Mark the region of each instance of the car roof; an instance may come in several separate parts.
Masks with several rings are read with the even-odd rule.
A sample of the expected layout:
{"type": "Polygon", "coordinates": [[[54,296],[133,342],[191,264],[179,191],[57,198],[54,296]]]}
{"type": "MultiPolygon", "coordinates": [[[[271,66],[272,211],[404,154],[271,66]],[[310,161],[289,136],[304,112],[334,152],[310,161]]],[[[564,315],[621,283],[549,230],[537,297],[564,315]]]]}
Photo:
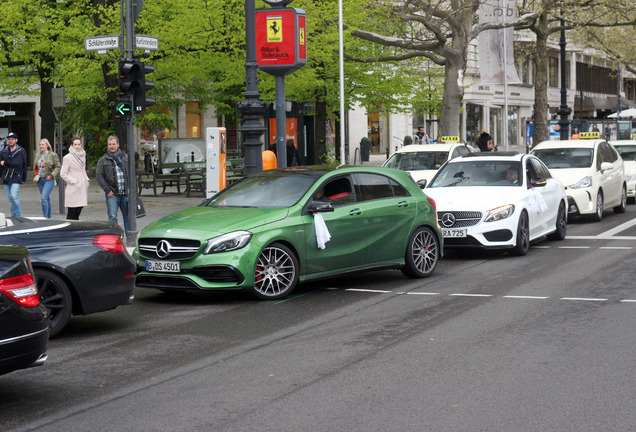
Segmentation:
{"type": "Polygon", "coordinates": [[[609,141],[609,143],[615,146],[628,145],[636,145],[636,140],[612,140],[614,141],[609,141]]]}
{"type": "Polygon", "coordinates": [[[479,152],[463,155],[457,158],[452,159],[449,163],[456,162],[459,160],[466,159],[496,160],[519,161],[527,154],[512,151],[503,151],[501,152],[479,152]]]}
{"type": "Polygon", "coordinates": [[[421,144],[423,145],[416,144],[408,145],[404,146],[394,153],[404,153],[421,152],[444,151],[450,151],[453,147],[453,145],[465,145],[464,143],[458,142],[447,142],[449,143],[431,144],[421,144]]]}
{"type": "Polygon", "coordinates": [[[587,139],[583,140],[554,140],[544,141],[534,146],[532,150],[541,149],[568,148],[594,148],[598,144],[605,142],[605,140],[599,139],[587,139]]]}

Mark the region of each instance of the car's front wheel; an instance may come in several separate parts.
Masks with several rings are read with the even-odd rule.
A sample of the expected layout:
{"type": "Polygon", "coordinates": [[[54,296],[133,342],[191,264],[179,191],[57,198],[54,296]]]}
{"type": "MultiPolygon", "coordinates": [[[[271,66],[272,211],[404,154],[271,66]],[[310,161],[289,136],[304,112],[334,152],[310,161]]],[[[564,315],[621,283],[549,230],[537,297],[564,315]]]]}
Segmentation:
{"type": "Polygon", "coordinates": [[[47,307],[49,324],[49,337],[54,337],[65,327],[69,320],[72,312],[72,297],[69,288],[63,279],[56,274],[48,270],[40,269],[33,269],[36,277],[38,291],[40,298],[41,304],[47,307]]]}
{"type": "Polygon", "coordinates": [[[599,222],[602,220],[603,214],[603,209],[604,201],[603,194],[601,190],[599,190],[597,195],[596,206],[596,211],[593,215],[592,217],[593,221],[599,222]]]}
{"type": "Polygon", "coordinates": [[[297,286],[299,275],[299,264],[297,259],[293,252],[283,244],[273,243],[265,248],[261,253],[257,261],[255,268],[255,284],[253,288],[253,292],[257,298],[270,300],[282,298],[289,294],[297,286]]]}
{"type": "Polygon", "coordinates": [[[625,213],[627,205],[627,196],[626,187],[624,184],[622,187],[621,197],[621,201],[619,205],[613,208],[614,213],[625,213]]]}
{"type": "Polygon", "coordinates": [[[567,230],[567,218],[565,208],[565,204],[561,201],[558,211],[556,219],[556,227],[555,231],[546,237],[550,240],[554,240],[559,241],[565,239],[567,230]]]}
{"type": "Polygon", "coordinates": [[[528,214],[524,211],[522,211],[519,218],[518,226],[517,231],[516,244],[513,250],[514,254],[519,256],[523,256],[527,254],[529,249],[530,242],[529,225],[529,219],[528,214]]]}
{"type": "Polygon", "coordinates": [[[437,237],[431,228],[427,227],[419,227],[411,236],[408,243],[405,258],[405,267],[401,269],[402,273],[409,278],[425,278],[430,276],[434,271],[438,263],[440,255],[440,244],[437,237]]]}

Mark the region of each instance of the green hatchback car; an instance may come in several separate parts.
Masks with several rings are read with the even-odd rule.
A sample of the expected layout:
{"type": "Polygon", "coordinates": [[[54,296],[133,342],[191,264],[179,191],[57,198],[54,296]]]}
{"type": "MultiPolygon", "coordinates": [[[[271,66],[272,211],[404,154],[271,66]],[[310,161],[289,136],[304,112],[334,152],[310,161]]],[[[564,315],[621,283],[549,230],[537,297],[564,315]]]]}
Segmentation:
{"type": "Polygon", "coordinates": [[[166,291],[219,290],[246,289],[261,299],[278,299],[290,294],[299,282],[370,269],[395,268],[412,278],[425,278],[433,273],[443,252],[443,239],[437,222],[435,202],[426,196],[406,172],[395,169],[375,167],[347,167],[336,169],[324,169],[320,167],[298,167],[286,169],[265,171],[243,179],[199,205],[173,213],[147,226],[140,234],[134,256],[137,266],[136,286],[166,291]]]}

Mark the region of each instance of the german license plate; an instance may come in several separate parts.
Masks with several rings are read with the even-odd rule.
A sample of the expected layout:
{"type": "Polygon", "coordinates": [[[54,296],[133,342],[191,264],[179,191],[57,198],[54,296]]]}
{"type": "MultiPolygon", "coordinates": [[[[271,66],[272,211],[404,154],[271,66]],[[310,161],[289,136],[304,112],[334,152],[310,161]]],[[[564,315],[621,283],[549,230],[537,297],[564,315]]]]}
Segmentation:
{"type": "Polygon", "coordinates": [[[180,262],[176,261],[156,261],[146,260],[146,271],[153,272],[163,272],[180,273],[180,262]]]}
{"type": "Polygon", "coordinates": [[[467,235],[467,230],[465,229],[443,229],[443,237],[448,238],[466,237],[467,235]]]}

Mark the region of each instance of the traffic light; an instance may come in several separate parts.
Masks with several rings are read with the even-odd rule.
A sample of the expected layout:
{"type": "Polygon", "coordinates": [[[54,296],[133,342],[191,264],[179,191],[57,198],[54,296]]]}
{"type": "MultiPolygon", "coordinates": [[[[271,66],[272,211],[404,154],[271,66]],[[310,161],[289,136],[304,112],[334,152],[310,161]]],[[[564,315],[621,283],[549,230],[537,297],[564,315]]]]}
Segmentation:
{"type": "Polygon", "coordinates": [[[119,97],[129,96],[133,94],[135,87],[139,85],[136,81],[141,62],[138,60],[133,60],[119,59],[119,70],[118,89],[119,97]]]}
{"type": "Polygon", "coordinates": [[[115,118],[123,118],[129,116],[132,111],[132,98],[128,95],[119,98],[115,106],[115,118]]]}
{"type": "Polygon", "coordinates": [[[155,99],[146,95],[146,91],[154,89],[155,85],[154,82],[146,80],[146,75],[154,72],[155,68],[140,61],[137,61],[137,67],[133,69],[133,83],[134,113],[140,113],[143,111],[149,106],[155,105],[155,99]]]}

